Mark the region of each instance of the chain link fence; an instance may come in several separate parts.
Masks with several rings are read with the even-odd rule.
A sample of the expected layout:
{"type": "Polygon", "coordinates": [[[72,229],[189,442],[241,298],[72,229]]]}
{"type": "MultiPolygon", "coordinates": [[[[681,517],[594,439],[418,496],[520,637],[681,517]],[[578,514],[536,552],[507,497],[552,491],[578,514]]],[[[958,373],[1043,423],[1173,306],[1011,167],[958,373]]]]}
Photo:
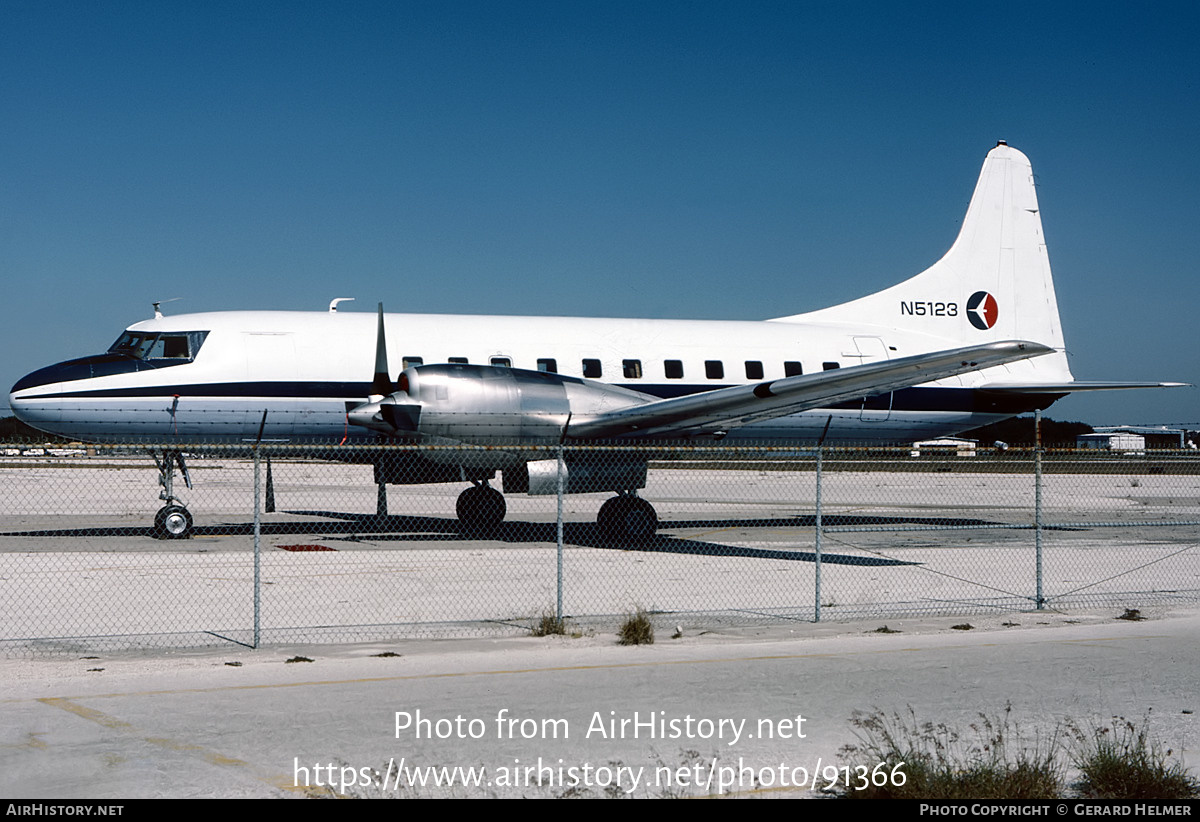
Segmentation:
{"type": "Polygon", "coordinates": [[[8,654],[103,647],[339,641],[524,633],[546,615],[561,616],[580,630],[608,631],[634,609],[645,609],[664,627],[690,631],[759,621],[847,619],[1104,606],[1134,607],[1200,600],[1200,459],[1190,451],[1090,454],[988,449],[945,452],[757,445],[504,447],[271,445],[226,447],[176,443],[50,449],[13,444],[0,451],[0,577],[4,615],[0,646],[8,654]]]}

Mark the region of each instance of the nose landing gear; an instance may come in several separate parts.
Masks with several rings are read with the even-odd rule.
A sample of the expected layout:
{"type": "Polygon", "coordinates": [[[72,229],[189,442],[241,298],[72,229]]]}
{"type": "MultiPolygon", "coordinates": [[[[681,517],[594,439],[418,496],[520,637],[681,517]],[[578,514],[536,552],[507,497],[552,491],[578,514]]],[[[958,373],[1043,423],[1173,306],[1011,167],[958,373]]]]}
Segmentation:
{"type": "Polygon", "coordinates": [[[159,497],[167,504],[157,512],[152,533],[156,539],[189,539],[193,532],[193,518],[189,511],[173,494],[173,478],[177,466],[187,488],[192,489],[192,483],[182,453],[174,451],[164,451],[160,460],[158,454],[152,454],[159,471],[159,483],[162,487],[159,497]]]}

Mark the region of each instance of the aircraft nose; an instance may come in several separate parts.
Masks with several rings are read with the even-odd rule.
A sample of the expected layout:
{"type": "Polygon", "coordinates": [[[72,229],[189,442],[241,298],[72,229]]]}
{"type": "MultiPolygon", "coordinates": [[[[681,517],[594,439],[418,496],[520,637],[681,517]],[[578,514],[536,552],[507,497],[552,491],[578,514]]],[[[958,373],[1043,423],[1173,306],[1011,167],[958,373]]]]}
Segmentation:
{"type": "Polygon", "coordinates": [[[19,397],[29,389],[35,388],[61,381],[62,363],[41,368],[27,374],[17,381],[10,390],[10,400],[19,397]]]}
{"type": "Polygon", "coordinates": [[[48,382],[38,374],[46,369],[40,369],[27,375],[17,382],[10,390],[8,398],[9,408],[19,421],[36,428],[45,428],[39,424],[49,421],[45,418],[47,410],[44,403],[39,402],[31,395],[35,393],[42,393],[37,389],[53,388],[56,382],[48,382]]]}
{"type": "Polygon", "coordinates": [[[60,381],[53,365],[33,371],[19,379],[10,389],[9,394],[10,406],[15,409],[29,397],[33,389],[51,386],[60,381]]]}

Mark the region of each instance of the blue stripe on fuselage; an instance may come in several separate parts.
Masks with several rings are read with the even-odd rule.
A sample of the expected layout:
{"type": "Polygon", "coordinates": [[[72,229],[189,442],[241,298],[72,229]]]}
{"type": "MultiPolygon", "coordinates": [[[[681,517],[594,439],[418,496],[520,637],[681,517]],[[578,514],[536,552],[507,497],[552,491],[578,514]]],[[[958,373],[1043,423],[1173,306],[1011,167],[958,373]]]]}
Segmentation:
{"type": "MultiPolygon", "coordinates": [[[[25,398],[29,403],[60,399],[127,399],[148,397],[215,398],[223,397],[238,398],[258,397],[307,399],[328,398],[362,401],[372,392],[370,382],[322,382],[263,381],[259,382],[213,383],[65,391],[25,398]]],[[[916,411],[945,411],[1008,414],[1013,415],[1047,407],[1063,394],[1025,394],[997,393],[967,388],[916,387],[894,391],[889,405],[887,393],[868,397],[865,406],[867,410],[916,411]]],[[[676,397],[729,387],[724,385],[672,384],[627,384],[622,387],[661,398],[676,397]]],[[[826,406],[839,409],[860,409],[865,407],[862,398],[826,406]]]]}

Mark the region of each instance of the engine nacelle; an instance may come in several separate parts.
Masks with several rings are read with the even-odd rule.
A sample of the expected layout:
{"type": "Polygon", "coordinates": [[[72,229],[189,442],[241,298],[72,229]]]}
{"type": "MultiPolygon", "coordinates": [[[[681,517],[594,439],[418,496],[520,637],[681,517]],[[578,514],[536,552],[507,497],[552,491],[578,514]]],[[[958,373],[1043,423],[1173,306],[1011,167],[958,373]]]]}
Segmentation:
{"type": "Polygon", "coordinates": [[[464,364],[419,365],[405,370],[398,381],[400,390],[376,403],[368,403],[350,412],[350,422],[395,435],[413,434],[471,443],[508,442],[558,443],[570,419],[586,419],[598,413],[643,404],[656,398],[623,388],[559,374],[502,367],[464,364]]]}
{"type": "MultiPolygon", "coordinates": [[[[580,460],[565,460],[563,466],[562,488],[564,493],[573,494],[612,491],[621,492],[644,488],[647,480],[647,464],[644,460],[591,462],[580,460]]],[[[506,493],[522,492],[532,495],[556,495],[559,489],[559,467],[557,459],[531,461],[503,472],[503,488],[506,493]]]]}

